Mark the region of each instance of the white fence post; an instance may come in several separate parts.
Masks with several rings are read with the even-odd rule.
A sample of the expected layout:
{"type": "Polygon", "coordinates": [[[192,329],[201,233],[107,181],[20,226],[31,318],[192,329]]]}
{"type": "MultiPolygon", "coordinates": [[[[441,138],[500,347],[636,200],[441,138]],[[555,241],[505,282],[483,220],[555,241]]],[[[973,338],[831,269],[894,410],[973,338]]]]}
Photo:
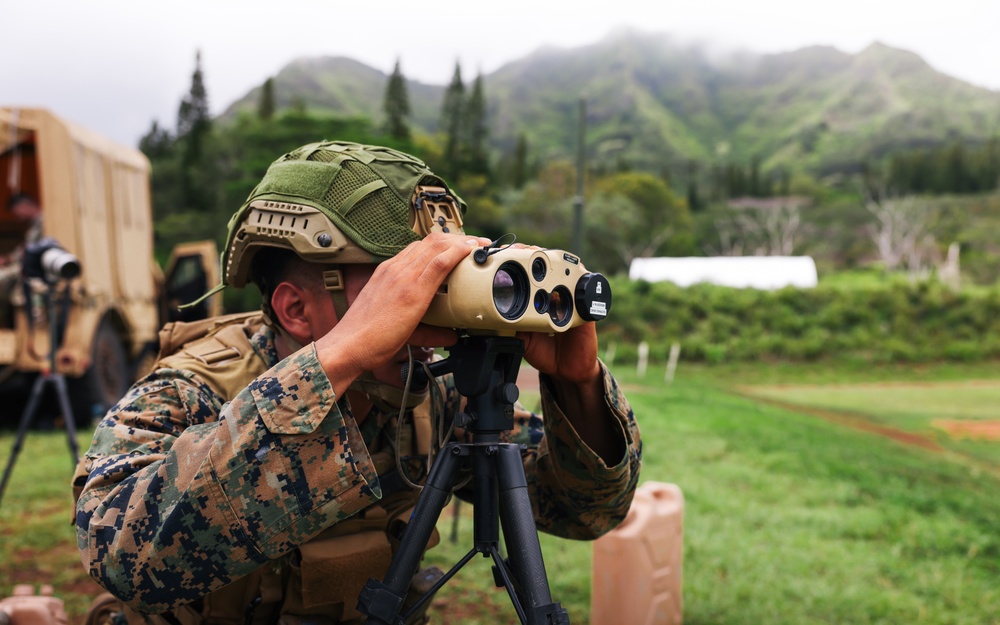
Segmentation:
{"type": "Polygon", "coordinates": [[[671,347],[667,366],[665,376],[665,382],[668,384],[672,384],[679,358],[681,348],[679,343],[675,342],[671,347]]]}
{"type": "Polygon", "coordinates": [[[611,368],[613,364],[616,352],[616,341],[611,341],[608,346],[606,350],[604,361],[607,367],[611,368]]]}
{"type": "Polygon", "coordinates": [[[638,351],[637,376],[641,378],[645,377],[648,364],[649,346],[647,342],[644,341],[639,344],[638,351]]]}

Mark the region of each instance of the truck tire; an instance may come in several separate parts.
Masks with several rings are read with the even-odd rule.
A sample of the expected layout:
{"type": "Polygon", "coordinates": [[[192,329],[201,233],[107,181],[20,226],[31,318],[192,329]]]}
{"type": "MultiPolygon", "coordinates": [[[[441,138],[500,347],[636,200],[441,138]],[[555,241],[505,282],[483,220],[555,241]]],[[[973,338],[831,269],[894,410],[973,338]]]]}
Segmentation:
{"type": "Polygon", "coordinates": [[[70,398],[76,424],[82,427],[89,426],[94,419],[98,419],[125,394],[132,382],[131,369],[124,346],[118,333],[108,319],[104,319],[98,327],[93,340],[91,366],[83,376],[70,380],[70,398]]]}

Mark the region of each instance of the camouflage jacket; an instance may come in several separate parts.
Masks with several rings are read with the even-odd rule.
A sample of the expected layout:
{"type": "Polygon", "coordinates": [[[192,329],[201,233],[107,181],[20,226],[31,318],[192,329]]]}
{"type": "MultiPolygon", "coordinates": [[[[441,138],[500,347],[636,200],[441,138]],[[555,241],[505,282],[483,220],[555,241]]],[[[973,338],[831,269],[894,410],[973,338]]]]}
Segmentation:
{"type": "MultiPolygon", "coordinates": [[[[249,338],[256,356],[268,368],[228,402],[192,371],[161,367],[135,384],[101,421],[73,482],[79,494],[76,517],[79,549],[84,566],[101,585],[139,611],[153,615],[190,603],[282,556],[325,529],[378,502],[382,489],[371,457],[396,422],[374,407],[359,429],[346,398],[336,399],[312,344],[279,362],[270,329],[264,328],[249,338]]],[[[557,404],[543,376],[541,391],[544,420],[518,406],[511,440],[528,445],[524,461],[538,529],[569,538],[593,539],[617,525],[626,515],[638,479],[641,445],[633,413],[615,380],[603,365],[606,401],[626,452],[619,463],[610,467],[583,443],[557,404]]],[[[447,410],[455,410],[459,398],[451,391],[447,410]]]]}

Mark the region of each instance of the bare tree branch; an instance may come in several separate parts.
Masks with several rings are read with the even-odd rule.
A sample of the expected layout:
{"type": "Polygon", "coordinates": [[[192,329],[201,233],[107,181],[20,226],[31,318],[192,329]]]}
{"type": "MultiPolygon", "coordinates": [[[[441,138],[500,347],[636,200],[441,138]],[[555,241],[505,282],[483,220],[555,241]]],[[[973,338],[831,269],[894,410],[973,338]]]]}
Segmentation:
{"type": "Polygon", "coordinates": [[[730,205],[731,211],[728,219],[716,219],[715,223],[722,245],[722,255],[741,255],[748,250],[752,250],[753,255],[764,256],[787,256],[794,253],[797,238],[801,235],[802,227],[800,208],[795,202],[784,202],[779,199],[750,203],[746,200],[739,204],[730,205]]]}
{"type": "Polygon", "coordinates": [[[936,251],[936,243],[929,229],[931,214],[926,205],[911,196],[896,197],[884,191],[879,193],[868,193],[864,200],[865,209],[875,218],[875,222],[868,228],[869,235],[885,268],[890,271],[905,266],[913,276],[917,276],[932,263],[932,256],[936,251]]]}

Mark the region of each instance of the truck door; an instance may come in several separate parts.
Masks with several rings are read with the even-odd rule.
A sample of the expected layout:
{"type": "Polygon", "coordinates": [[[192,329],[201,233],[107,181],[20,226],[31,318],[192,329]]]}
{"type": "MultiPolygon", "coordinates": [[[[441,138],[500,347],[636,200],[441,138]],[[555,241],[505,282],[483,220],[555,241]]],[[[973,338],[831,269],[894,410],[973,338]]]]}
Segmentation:
{"type": "Polygon", "coordinates": [[[180,310],[179,306],[192,302],[200,298],[220,281],[219,255],[215,243],[209,240],[186,243],[176,246],[173,250],[165,272],[164,297],[165,304],[164,321],[192,321],[222,315],[222,294],[217,294],[191,307],[180,310]]]}

